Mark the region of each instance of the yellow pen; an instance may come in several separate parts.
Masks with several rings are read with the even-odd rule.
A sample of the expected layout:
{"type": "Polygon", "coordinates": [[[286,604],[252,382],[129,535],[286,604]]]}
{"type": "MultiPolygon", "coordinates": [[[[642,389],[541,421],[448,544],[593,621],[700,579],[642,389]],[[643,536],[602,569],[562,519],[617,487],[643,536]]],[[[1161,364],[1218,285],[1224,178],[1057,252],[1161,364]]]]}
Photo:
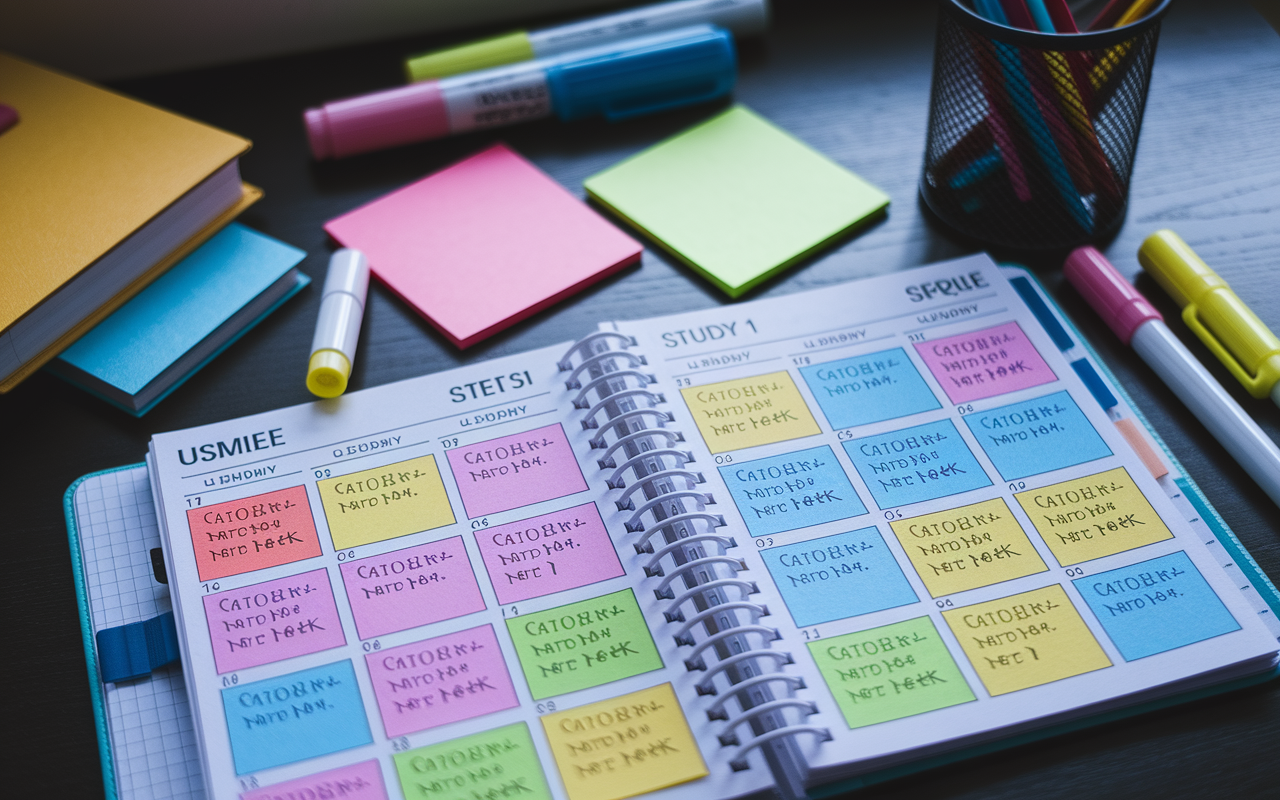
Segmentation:
{"type": "Polygon", "coordinates": [[[1254,398],[1270,397],[1280,406],[1280,339],[1261,321],[1214,271],[1173,231],[1165,229],[1152,234],[1143,242],[1138,255],[1141,264],[1183,309],[1183,320],[1254,398]]]}

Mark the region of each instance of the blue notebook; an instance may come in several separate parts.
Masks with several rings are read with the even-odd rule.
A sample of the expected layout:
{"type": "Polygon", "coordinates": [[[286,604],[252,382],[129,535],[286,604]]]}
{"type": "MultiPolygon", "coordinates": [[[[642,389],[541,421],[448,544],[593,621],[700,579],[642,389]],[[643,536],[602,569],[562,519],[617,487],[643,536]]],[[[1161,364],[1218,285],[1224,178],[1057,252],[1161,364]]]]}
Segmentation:
{"type": "Polygon", "coordinates": [[[139,417],[310,281],[295,268],[306,252],[233,222],[74,343],[47,367],[50,371],[139,417]]]}

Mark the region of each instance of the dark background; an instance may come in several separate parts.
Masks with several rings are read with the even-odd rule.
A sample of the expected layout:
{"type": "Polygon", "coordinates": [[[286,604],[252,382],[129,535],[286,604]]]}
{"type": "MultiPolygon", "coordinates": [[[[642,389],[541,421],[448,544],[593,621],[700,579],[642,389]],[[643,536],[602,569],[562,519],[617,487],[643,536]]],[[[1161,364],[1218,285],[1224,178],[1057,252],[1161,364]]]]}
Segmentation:
{"type": "MultiPolygon", "coordinates": [[[[0,399],[0,525],[5,576],[0,585],[5,632],[3,652],[4,795],[93,798],[103,792],[61,500],[66,487],[84,473],[142,460],[152,432],[193,426],[307,401],[303,379],[328,253],[322,222],[480,149],[500,137],[579,196],[583,178],[725,107],[706,106],[618,124],[543,122],[316,165],[308,156],[300,116],[304,107],[400,83],[403,56],[447,43],[441,36],[416,38],[124,82],[113,88],[251,138],[255,147],[242,161],[244,178],[267,193],[240,221],[309,252],[301,267],[318,283],[288,303],[139,421],[41,372],[0,399]]],[[[1125,225],[1106,251],[1123,273],[1137,275],[1136,249],[1145,236],[1163,226],[1177,230],[1273,329],[1280,330],[1276,269],[1280,252],[1280,40],[1256,13],[1238,0],[1178,0],[1164,22],[1125,225]]],[[[931,70],[935,7],[929,2],[859,3],[798,0],[777,3],[774,28],[764,40],[742,44],[739,100],[890,193],[888,218],[751,293],[747,299],[795,292],[965,254],[971,249],[928,221],[917,200],[931,70]]],[[[1274,796],[1280,777],[1280,683],[1272,683],[1013,749],[864,790],[859,797],[1134,797],[1274,796]]],[[[642,317],[727,303],[709,284],[648,248],[641,264],[461,354],[380,285],[371,288],[351,389],[373,386],[582,336],[600,320],[642,317]]],[[[1060,278],[1060,256],[1028,260],[1270,577],[1280,579],[1280,525],[1276,508],[1134,354],[1122,346],[1060,278]]],[[[1179,321],[1176,308],[1149,278],[1138,281],[1177,333],[1274,438],[1280,438],[1280,410],[1249,398],[1179,321]]],[[[475,29],[447,40],[497,32],[475,29]]]]}

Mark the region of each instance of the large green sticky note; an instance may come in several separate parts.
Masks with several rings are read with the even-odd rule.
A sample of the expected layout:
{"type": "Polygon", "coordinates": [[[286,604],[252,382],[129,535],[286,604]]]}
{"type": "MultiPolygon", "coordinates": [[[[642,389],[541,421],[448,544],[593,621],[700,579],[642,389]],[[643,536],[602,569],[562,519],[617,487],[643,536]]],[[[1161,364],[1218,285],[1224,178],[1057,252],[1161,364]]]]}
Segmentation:
{"type": "Polygon", "coordinates": [[[858,728],[973,701],[975,697],[930,618],[926,616],[876,628],[812,642],[808,646],[849,727],[858,728]]]}
{"type": "Polygon", "coordinates": [[[632,589],[625,589],[607,595],[509,619],[507,624],[533,698],[540,699],[595,686],[661,668],[663,664],[632,589]]]}
{"type": "Polygon", "coordinates": [[[587,194],[638,228],[734,298],[887,208],[889,196],[743,106],[737,106],[585,180],[587,194]]]}
{"type": "Polygon", "coordinates": [[[455,798],[518,797],[528,800],[551,800],[551,795],[533,742],[526,724],[523,722],[395,754],[394,762],[404,795],[408,800],[455,798]]]}

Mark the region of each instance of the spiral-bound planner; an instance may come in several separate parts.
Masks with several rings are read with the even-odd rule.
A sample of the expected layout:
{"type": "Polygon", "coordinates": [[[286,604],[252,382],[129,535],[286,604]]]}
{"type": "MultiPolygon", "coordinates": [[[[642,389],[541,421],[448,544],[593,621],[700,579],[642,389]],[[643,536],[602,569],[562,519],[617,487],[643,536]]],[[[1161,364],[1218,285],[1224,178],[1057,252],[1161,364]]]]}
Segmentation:
{"type": "Polygon", "coordinates": [[[1276,593],[1029,275],[977,256],[811,292],[646,320],[605,324],[581,340],[310,404],[153,437],[148,458],[186,681],[209,795],[214,798],[339,796],[357,798],[731,798],[771,792],[787,797],[864,782],[1273,675],[1277,656],[1276,593]]]}

